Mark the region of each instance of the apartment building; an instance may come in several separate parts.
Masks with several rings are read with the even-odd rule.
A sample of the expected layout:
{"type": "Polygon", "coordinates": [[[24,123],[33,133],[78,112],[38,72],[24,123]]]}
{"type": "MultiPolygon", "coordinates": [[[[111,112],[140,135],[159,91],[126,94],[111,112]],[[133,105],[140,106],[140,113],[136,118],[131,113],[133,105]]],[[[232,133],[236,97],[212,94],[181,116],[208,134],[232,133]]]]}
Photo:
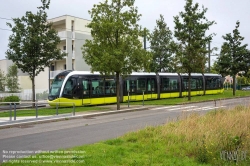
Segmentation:
{"type": "MultiPolygon", "coordinates": [[[[91,21],[84,19],[67,15],[62,16],[50,19],[47,21],[53,23],[53,28],[56,29],[61,40],[60,44],[58,46],[62,51],[68,54],[61,60],[54,60],[51,64],[50,68],[45,68],[44,72],[41,72],[35,79],[35,86],[37,93],[41,93],[45,91],[48,91],[50,84],[56,75],[61,72],[65,70],[74,70],[89,71],[90,67],[85,62],[82,56],[82,52],[81,48],[85,42],[86,39],[91,39],[91,34],[90,29],[85,26],[91,21]]],[[[31,93],[32,87],[31,81],[28,75],[20,71],[19,71],[18,75],[20,87],[23,93],[31,93]]],[[[14,63],[10,60],[4,59],[0,61],[0,69],[6,74],[9,66],[10,66],[14,63]]]]}
{"type": "Polygon", "coordinates": [[[86,39],[91,39],[91,30],[85,26],[91,21],[84,19],[75,17],[67,15],[63,15],[65,16],[62,16],[50,19],[47,21],[53,23],[53,28],[56,29],[61,40],[61,42],[58,46],[61,50],[67,53],[67,56],[65,57],[61,60],[56,60],[52,62],[50,69],[50,79],[52,79],[59,73],[64,70],[74,70],[89,71],[91,67],[87,65],[82,57],[82,52],[81,48],[85,42],[86,39]]]}

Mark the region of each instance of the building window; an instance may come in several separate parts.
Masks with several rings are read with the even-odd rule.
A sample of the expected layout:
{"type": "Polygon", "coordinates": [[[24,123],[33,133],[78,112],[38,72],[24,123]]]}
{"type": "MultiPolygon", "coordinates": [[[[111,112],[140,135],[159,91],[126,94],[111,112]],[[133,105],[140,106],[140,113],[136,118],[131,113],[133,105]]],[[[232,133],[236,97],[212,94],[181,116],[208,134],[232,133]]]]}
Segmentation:
{"type": "Polygon", "coordinates": [[[52,64],[50,70],[53,71],[55,70],[55,66],[53,65],[52,64]]]}
{"type": "Polygon", "coordinates": [[[63,50],[66,50],[66,46],[63,46],[63,50]]]}
{"type": "Polygon", "coordinates": [[[66,64],[64,64],[64,70],[66,70],[66,64]]]}

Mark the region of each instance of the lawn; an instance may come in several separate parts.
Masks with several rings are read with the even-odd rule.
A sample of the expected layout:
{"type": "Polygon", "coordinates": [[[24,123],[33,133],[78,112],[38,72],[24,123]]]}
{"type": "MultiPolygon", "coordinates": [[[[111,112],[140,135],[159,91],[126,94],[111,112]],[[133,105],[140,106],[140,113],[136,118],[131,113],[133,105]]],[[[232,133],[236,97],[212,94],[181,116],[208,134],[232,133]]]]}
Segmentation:
{"type": "MultiPolygon", "coordinates": [[[[58,113],[58,115],[61,114],[72,114],[73,112],[73,107],[69,108],[58,108],[58,110],[55,108],[45,108],[41,107],[43,108],[38,108],[38,116],[42,116],[55,115],[58,113]]],[[[94,106],[87,106],[85,107],[75,107],[75,112],[79,112],[96,111],[103,111],[108,110],[107,108],[94,106]]],[[[23,110],[18,110],[16,111],[16,115],[17,117],[26,116],[36,116],[36,109],[21,109],[23,110]]],[[[0,117],[9,117],[10,115],[9,111],[3,111],[5,112],[0,112],[0,117]]],[[[12,110],[12,118],[14,115],[14,110],[12,110]]]]}
{"type": "MultiPolygon", "coordinates": [[[[189,102],[187,97],[179,98],[173,98],[157,100],[144,101],[144,105],[171,105],[187,103],[192,102],[208,101],[211,100],[218,100],[228,98],[242,97],[246,96],[250,96],[250,91],[244,91],[240,90],[236,91],[236,95],[234,97],[232,90],[223,90],[225,91],[221,94],[208,95],[200,96],[192,96],[190,101],[189,102]]],[[[137,101],[139,102],[129,102],[130,105],[141,105],[142,103],[142,101],[137,101]]],[[[128,103],[124,103],[122,104],[126,104],[128,103]]]]}

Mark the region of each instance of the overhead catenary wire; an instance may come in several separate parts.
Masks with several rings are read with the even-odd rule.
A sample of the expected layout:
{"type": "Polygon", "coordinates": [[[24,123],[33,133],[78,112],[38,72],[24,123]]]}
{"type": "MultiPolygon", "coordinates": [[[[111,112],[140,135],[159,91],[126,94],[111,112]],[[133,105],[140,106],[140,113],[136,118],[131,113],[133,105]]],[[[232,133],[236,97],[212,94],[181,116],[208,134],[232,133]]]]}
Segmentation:
{"type": "Polygon", "coordinates": [[[8,20],[12,20],[14,19],[0,17],[0,19],[8,20]]]}

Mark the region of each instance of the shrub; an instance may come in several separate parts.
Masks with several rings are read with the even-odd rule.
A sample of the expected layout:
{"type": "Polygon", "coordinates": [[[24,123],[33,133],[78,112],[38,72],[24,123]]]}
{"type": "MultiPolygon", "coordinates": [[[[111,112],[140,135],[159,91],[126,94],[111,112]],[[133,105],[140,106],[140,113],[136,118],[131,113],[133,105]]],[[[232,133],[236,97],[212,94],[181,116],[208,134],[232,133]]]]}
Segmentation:
{"type": "Polygon", "coordinates": [[[48,98],[48,91],[44,91],[43,93],[37,93],[36,95],[36,99],[39,100],[44,100],[48,98]]]}
{"type": "MultiPolygon", "coordinates": [[[[4,97],[4,102],[18,102],[20,101],[20,98],[17,96],[16,96],[10,95],[12,96],[4,97]]],[[[14,103],[12,103],[12,104],[13,104],[14,103]]]]}
{"type": "Polygon", "coordinates": [[[4,102],[4,97],[0,97],[0,104],[0,105],[4,105],[2,104],[1,103],[2,102],[4,102]]]}

